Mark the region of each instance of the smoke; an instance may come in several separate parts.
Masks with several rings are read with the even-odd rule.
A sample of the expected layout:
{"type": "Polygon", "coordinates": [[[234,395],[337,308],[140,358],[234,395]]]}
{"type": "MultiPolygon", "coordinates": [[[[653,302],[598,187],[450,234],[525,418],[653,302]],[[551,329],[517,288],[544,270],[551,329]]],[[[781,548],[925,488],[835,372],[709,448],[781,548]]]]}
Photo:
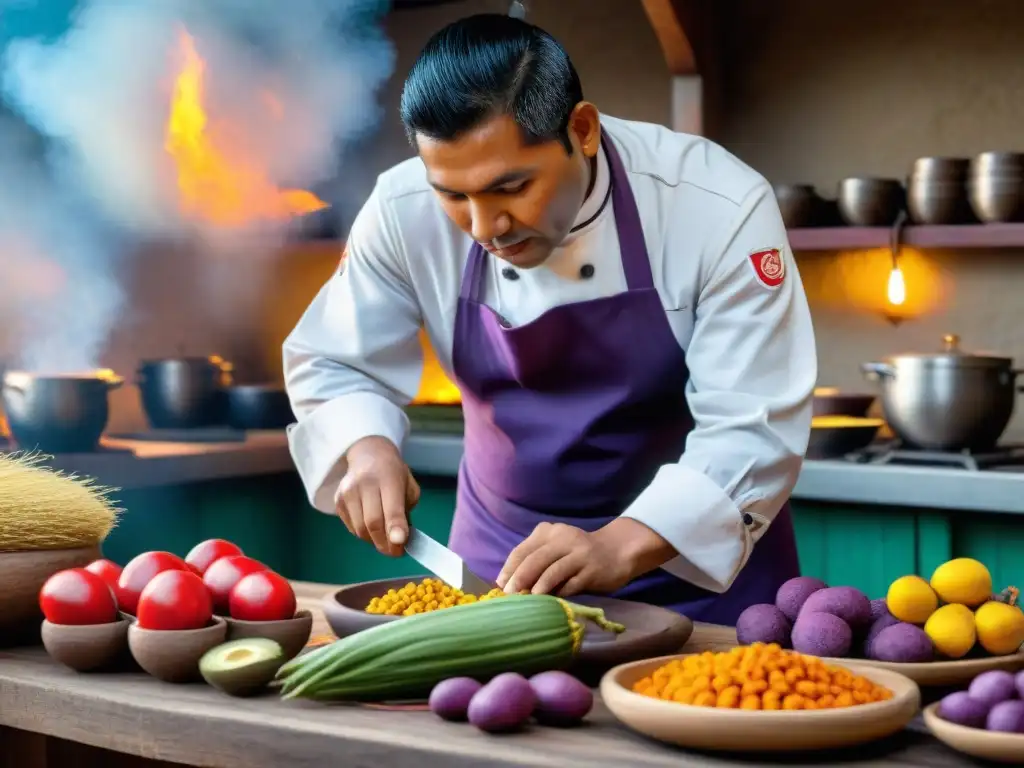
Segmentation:
{"type": "MultiPolygon", "coordinates": [[[[375,94],[394,69],[394,49],[375,24],[387,3],[369,0],[90,0],[80,4],[71,29],[57,40],[19,39],[8,44],[0,72],[0,87],[8,104],[48,141],[48,151],[38,160],[29,160],[17,128],[0,128],[0,264],[5,302],[30,280],[8,276],[32,274],[41,285],[14,298],[21,321],[17,334],[22,365],[37,370],[93,368],[126,303],[119,277],[126,272],[126,259],[150,241],[181,240],[212,255],[271,250],[288,234],[289,220],[260,218],[227,224],[183,213],[175,161],[164,145],[175,76],[183,65],[182,34],[187,33],[203,61],[208,133],[235,156],[257,162],[260,173],[274,186],[312,190],[338,176],[337,161],[346,145],[369,134],[381,117],[375,94]]],[[[253,284],[251,271],[243,282],[221,269],[210,287],[220,301],[239,284],[253,284]]]]}

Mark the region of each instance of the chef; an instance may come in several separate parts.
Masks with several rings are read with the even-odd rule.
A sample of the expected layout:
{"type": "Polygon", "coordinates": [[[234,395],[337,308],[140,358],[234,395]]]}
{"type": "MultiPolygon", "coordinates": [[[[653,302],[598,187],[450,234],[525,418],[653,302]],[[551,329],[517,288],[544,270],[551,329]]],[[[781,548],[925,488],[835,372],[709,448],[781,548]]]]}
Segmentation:
{"type": "Polygon", "coordinates": [[[401,454],[410,426],[403,409],[418,392],[424,362],[418,332],[424,327],[440,362],[460,389],[466,424],[450,545],[475,572],[511,592],[599,593],[672,608],[693,619],[732,624],[744,607],[773,600],[779,584],[800,573],[788,500],[809,438],[817,355],[809,310],[773,191],[764,178],[708,139],[602,114],[584,96],[577,73],[561,45],[537,26],[504,15],[479,15],[458,20],[431,37],[406,78],[399,111],[416,156],[382,173],[350,229],[341,266],[322,288],[283,345],[285,378],[297,421],[289,430],[290,451],[314,508],[339,515],[348,530],[386,554],[400,556],[419,489],[401,454]]]}

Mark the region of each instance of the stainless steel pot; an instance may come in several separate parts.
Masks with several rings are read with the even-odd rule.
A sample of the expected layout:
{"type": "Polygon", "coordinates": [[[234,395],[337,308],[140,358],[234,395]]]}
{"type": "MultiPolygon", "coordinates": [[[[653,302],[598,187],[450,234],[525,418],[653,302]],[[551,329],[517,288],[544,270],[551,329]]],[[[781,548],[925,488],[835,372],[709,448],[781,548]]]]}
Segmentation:
{"type": "Polygon", "coordinates": [[[186,429],[221,425],[226,421],[224,391],[232,382],[232,365],[218,356],[173,358],[142,361],[135,375],[144,411],[151,427],[155,429],[186,429]]]}
{"type": "Polygon", "coordinates": [[[4,376],[1,396],[10,432],[19,447],[24,450],[36,449],[49,453],[87,452],[95,450],[110,418],[108,393],[122,384],[124,380],[109,371],[79,374],[46,376],[19,371],[9,371],[4,376]]]}
{"type": "Polygon", "coordinates": [[[924,449],[950,451],[967,449],[982,450],[992,448],[996,444],[1012,417],[1017,392],[1016,379],[1020,371],[1014,370],[1012,358],[964,352],[959,346],[959,336],[946,335],[942,352],[896,355],[883,362],[864,363],[861,368],[868,376],[880,382],[883,414],[894,434],[909,445],[924,449]]]}

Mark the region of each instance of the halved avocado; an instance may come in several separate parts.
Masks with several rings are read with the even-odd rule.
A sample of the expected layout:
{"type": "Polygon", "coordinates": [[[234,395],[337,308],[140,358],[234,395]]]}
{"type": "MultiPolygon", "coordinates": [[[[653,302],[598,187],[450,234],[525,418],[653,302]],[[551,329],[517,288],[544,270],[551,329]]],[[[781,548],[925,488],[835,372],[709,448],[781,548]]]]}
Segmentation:
{"type": "Polygon", "coordinates": [[[209,650],[200,658],[199,669],[204,679],[212,686],[230,695],[237,696],[247,696],[261,691],[272,681],[278,670],[286,661],[283,649],[276,641],[264,638],[242,638],[224,643],[209,650]]]}

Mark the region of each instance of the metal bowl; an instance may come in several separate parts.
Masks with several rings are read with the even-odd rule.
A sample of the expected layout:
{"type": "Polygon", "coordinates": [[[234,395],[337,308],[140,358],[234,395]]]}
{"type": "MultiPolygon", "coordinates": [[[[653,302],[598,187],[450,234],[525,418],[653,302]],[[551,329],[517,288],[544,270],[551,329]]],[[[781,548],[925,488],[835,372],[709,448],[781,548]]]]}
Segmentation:
{"type": "Polygon", "coordinates": [[[907,193],[907,209],[910,217],[914,223],[929,225],[947,225],[965,223],[973,217],[964,183],[960,180],[929,179],[921,176],[913,176],[908,180],[907,193]]]}
{"type": "Polygon", "coordinates": [[[969,179],[967,186],[967,195],[971,209],[983,223],[1003,223],[1024,221],[1024,176],[1011,176],[979,175],[969,179]]]}
{"type": "Polygon", "coordinates": [[[910,178],[934,181],[963,181],[967,174],[970,164],[970,159],[965,158],[939,157],[932,156],[918,158],[912,163],[910,178]]]}
{"type": "Polygon", "coordinates": [[[971,158],[970,165],[970,175],[995,174],[1008,174],[1015,175],[1024,173],[1024,153],[1000,151],[986,151],[971,158]]]}
{"type": "Polygon", "coordinates": [[[820,211],[822,200],[811,185],[801,184],[780,184],[774,186],[774,191],[785,226],[791,228],[811,227],[816,225],[820,211]]]}
{"type": "Polygon", "coordinates": [[[840,214],[846,223],[853,226],[890,226],[895,222],[905,203],[905,194],[903,186],[898,180],[890,179],[859,177],[851,177],[840,181],[838,187],[838,203],[840,214]]]}

